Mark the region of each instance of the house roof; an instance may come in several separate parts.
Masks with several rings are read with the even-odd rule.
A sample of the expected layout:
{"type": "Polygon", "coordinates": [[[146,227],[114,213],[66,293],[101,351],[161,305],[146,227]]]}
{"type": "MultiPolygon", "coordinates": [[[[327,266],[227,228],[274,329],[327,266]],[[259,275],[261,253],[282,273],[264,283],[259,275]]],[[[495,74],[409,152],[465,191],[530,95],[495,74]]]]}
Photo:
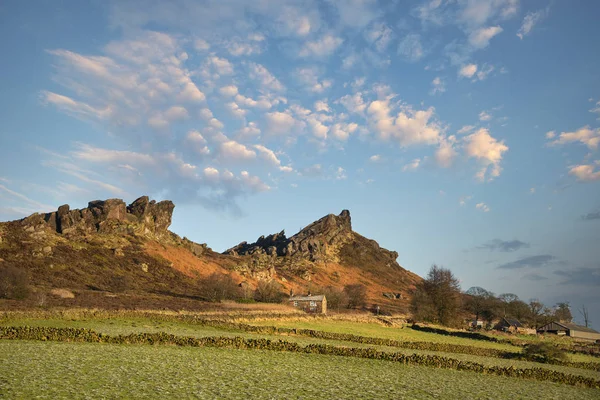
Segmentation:
{"type": "Polygon", "coordinates": [[[292,296],[290,297],[290,301],[321,301],[325,299],[325,295],[311,295],[309,296],[292,296]]]}
{"type": "Polygon", "coordinates": [[[557,324],[569,329],[569,330],[573,330],[582,332],[595,333],[599,333],[599,332],[593,329],[583,326],[571,323],[555,322],[557,324]]]}
{"type": "Polygon", "coordinates": [[[519,321],[515,319],[511,319],[503,318],[505,322],[506,321],[510,326],[518,327],[516,328],[522,327],[522,325],[519,321]]]}

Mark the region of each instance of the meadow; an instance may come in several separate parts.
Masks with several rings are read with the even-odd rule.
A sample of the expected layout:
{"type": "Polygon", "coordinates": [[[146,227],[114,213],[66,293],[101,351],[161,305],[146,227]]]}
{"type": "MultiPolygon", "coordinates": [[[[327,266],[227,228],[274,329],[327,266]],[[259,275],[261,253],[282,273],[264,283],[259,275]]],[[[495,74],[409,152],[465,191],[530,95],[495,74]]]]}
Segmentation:
{"type": "MultiPolygon", "coordinates": [[[[291,334],[250,332],[241,325],[214,324],[218,318],[260,326],[277,326],[406,341],[467,345],[475,348],[520,351],[519,346],[446,336],[414,330],[407,326],[393,327],[383,326],[374,319],[358,320],[255,316],[247,319],[239,315],[203,315],[190,319],[190,315],[139,313],[104,313],[82,312],[61,314],[17,313],[0,315],[0,327],[85,328],[109,336],[166,332],[177,337],[266,339],[270,342],[284,341],[306,347],[324,345],[334,348],[359,349],[373,349],[384,353],[446,357],[459,364],[477,363],[487,368],[502,367],[555,371],[597,382],[596,388],[569,385],[540,379],[524,379],[494,374],[398,363],[393,361],[336,355],[254,349],[245,348],[176,346],[168,344],[120,344],[53,341],[19,340],[0,340],[0,398],[81,398],[85,397],[120,398],[357,398],[505,398],[529,398],[533,394],[556,398],[563,395],[576,399],[600,397],[600,373],[597,368],[579,368],[449,352],[418,350],[393,346],[377,345],[291,334]]],[[[600,358],[587,355],[570,354],[571,361],[600,362],[600,358]]]]}

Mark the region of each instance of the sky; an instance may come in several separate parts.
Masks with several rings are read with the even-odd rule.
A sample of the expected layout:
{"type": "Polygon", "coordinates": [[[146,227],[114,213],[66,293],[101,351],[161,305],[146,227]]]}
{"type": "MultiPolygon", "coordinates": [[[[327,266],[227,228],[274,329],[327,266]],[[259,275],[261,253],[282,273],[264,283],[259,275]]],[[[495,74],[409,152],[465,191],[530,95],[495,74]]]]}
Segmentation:
{"type": "Polygon", "coordinates": [[[372,0],[220,0],[8,1],[0,4],[0,221],[17,219],[38,211],[52,211],[65,202],[78,209],[94,199],[121,198],[129,203],[141,195],[176,203],[171,230],[219,251],[285,229],[289,236],[324,215],[350,209],[354,230],[399,253],[398,263],[423,277],[434,263],[453,270],[464,290],[476,285],[498,293],[513,292],[526,301],[537,297],[549,306],[567,300],[577,321],[582,304],[589,308],[593,326],[600,328],[600,56],[598,49],[600,3],[591,1],[455,0],[382,1],[372,0]]]}

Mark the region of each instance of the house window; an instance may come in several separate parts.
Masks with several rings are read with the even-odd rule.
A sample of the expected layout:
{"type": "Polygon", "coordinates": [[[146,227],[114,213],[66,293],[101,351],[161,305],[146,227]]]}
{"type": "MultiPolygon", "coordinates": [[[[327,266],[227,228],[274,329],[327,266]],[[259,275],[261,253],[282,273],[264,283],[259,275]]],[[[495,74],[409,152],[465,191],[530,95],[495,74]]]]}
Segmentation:
{"type": "Polygon", "coordinates": [[[298,301],[294,301],[293,305],[295,306],[293,307],[297,307],[298,305],[298,301]]]}
{"type": "Polygon", "coordinates": [[[310,307],[316,307],[316,302],[314,301],[310,301],[310,307]]]}

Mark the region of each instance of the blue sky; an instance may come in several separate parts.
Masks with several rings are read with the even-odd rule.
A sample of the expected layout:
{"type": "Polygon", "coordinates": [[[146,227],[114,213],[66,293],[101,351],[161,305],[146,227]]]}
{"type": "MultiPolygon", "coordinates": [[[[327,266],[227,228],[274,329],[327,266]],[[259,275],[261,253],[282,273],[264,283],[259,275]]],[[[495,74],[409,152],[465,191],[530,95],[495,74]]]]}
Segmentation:
{"type": "Polygon", "coordinates": [[[477,284],[497,293],[514,292],[525,300],[536,297],[551,305],[558,301],[570,301],[574,309],[586,304],[600,328],[600,246],[600,53],[598,47],[600,3],[585,1],[454,0],[404,1],[187,0],[171,1],[108,1],[8,2],[0,4],[0,194],[0,220],[11,220],[66,204],[83,208],[89,200],[117,197],[130,201],[143,194],[177,203],[172,230],[221,251],[242,241],[285,229],[289,235],[321,216],[350,209],[356,231],[399,253],[398,263],[424,277],[433,262],[452,269],[466,289],[477,284]]]}

